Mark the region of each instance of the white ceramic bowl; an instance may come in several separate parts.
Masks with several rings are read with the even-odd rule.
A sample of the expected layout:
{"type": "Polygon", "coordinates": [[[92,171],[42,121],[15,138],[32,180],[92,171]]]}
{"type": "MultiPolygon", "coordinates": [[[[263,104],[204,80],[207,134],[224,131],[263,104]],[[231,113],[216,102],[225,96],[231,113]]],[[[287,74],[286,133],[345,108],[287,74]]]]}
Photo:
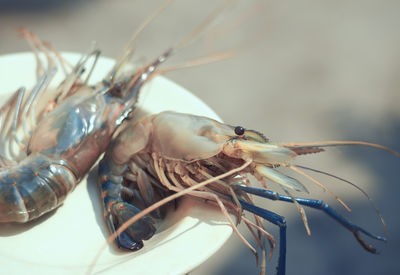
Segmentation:
{"type": "MultiPolygon", "coordinates": [[[[0,224],[0,264],[2,272],[9,274],[20,274],[28,272],[32,274],[82,274],[86,273],[96,254],[105,243],[108,233],[102,218],[101,205],[96,186],[96,170],[94,169],[77,187],[62,206],[55,211],[28,224],[0,224]]],[[[143,249],[135,253],[122,252],[111,246],[104,250],[93,269],[93,273],[112,274],[184,274],[196,267],[217,251],[229,237],[232,231],[222,214],[215,208],[196,200],[185,198],[178,203],[178,210],[170,212],[155,237],[146,242],[143,249]]],[[[204,103],[185,89],[163,77],[157,77],[143,88],[137,114],[155,113],[165,110],[172,110],[208,116],[219,120],[218,116],[204,103]]],[[[35,59],[30,52],[0,56],[0,90],[3,102],[17,89],[22,86],[30,88],[35,84],[35,59]]],[[[99,81],[113,64],[113,60],[108,58],[100,58],[90,82],[99,81]]],[[[66,52],[63,56],[73,64],[80,56],[76,54],[66,52]]],[[[59,80],[63,75],[59,72],[59,80]]]]}

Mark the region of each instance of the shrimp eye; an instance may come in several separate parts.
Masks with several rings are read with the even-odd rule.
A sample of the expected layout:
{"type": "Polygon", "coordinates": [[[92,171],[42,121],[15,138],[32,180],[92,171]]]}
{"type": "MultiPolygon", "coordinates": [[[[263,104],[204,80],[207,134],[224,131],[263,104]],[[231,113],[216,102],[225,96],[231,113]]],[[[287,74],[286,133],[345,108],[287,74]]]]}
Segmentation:
{"type": "Polygon", "coordinates": [[[244,134],[245,133],[245,129],[243,127],[239,126],[236,126],[234,130],[235,134],[240,136],[244,134]]]}
{"type": "Polygon", "coordinates": [[[123,88],[123,84],[119,82],[116,83],[111,87],[109,91],[113,96],[117,97],[122,98],[123,94],[122,96],[123,88]]]}

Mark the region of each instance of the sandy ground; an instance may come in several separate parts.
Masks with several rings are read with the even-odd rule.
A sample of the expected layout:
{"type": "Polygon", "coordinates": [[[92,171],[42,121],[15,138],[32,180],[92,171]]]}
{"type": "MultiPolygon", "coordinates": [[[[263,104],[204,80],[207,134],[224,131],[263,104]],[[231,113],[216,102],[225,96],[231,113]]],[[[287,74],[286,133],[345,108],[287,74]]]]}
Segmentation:
{"type": "MultiPolygon", "coordinates": [[[[256,1],[228,9],[211,29],[220,29],[224,25],[230,30],[197,40],[174,57],[170,64],[176,64],[205,55],[209,47],[220,50],[241,49],[240,54],[230,60],[169,73],[168,77],[194,93],[212,107],[227,122],[259,130],[274,141],[312,141],[332,139],[358,139],[384,144],[400,151],[400,74],[400,31],[400,1],[310,1],[256,1]]],[[[288,221],[287,274],[395,274],[400,268],[398,261],[400,254],[400,221],[397,215],[399,185],[396,173],[400,160],[388,154],[372,149],[333,149],[323,156],[311,156],[302,162],[356,182],[369,193],[383,214],[388,224],[388,244],[379,245],[380,255],[372,255],[364,251],[348,232],[323,214],[313,210],[308,211],[312,235],[307,237],[298,214],[293,206],[287,207],[274,201],[263,204],[270,209],[286,216],[288,221]]],[[[38,1],[33,5],[21,0],[11,1],[0,0],[0,54],[4,54],[28,50],[26,44],[17,38],[15,31],[18,27],[25,26],[53,44],[58,50],[81,52],[89,46],[95,39],[105,56],[115,57],[137,26],[159,5],[162,1],[109,1],[105,0],[79,1],[38,1]]],[[[183,37],[215,8],[215,1],[182,1],[176,1],[143,32],[137,43],[137,59],[149,60],[183,37]]],[[[233,236],[228,243],[212,258],[194,270],[191,274],[257,274],[252,254],[233,236]]],[[[345,215],[371,231],[382,233],[382,229],[372,207],[364,197],[347,185],[325,177],[319,177],[352,206],[353,212],[345,215]]],[[[312,197],[325,199],[339,209],[339,205],[316,188],[312,197]]],[[[274,256],[268,266],[268,271],[272,274],[277,260],[274,256]]],[[[267,229],[277,236],[276,227],[268,225],[267,229]]]]}

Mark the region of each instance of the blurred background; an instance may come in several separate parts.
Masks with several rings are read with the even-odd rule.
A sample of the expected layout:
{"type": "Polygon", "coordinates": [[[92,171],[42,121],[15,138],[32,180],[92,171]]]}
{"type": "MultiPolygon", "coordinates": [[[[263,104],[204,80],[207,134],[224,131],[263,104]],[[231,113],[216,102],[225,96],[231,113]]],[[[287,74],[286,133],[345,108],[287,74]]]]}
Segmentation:
{"type": "MultiPolygon", "coordinates": [[[[176,54],[165,67],[191,60],[213,51],[239,50],[239,54],[232,59],[169,73],[167,77],[194,93],[210,106],[228,123],[259,130],[272,140],[282,142],[356,139],[379,143],[400,151],[400,2],[359,0],[347,1],[294,1],[244,1],[234,4],[219,17],[202,36],[176,54]]],[[[330,148],[325,154],[304,156],[296,162],[349,179],[368,192],[387,222],[387,244],[376,244],[381,255],[373,255],[363,250],[351,234],[324,214],[314,210],[307,210],[312,236],[307,236],[296,208],[292,205],[269,201],[259,201],[261,205],[286,217],[288,223],[287,274],[397,274],[400,269],[400,221],[398,214],[400,188],[397,170],[400,160],[389,153],[369,148],[330,148]]],[[[26,1],[20,0],[0,0],[0,55],[29,50],[25,42],[18,38],[16,28],[26,27],[61,51],[83,52],[95,40],[105,56],[116,57],[135,29],[152,12],[164,1],[92,0],[71,1],[51,0],[26,1]]],[[[218,5],[217,1],[176,0],[142,33],[137,41],[136,62],[148,61],[184,37],[218,5]]],[[[346,217],[370,231],[383,235],[383,227],[369,201],[352,186],[324,176],[315,176],[337,193],[353,210],[349,214],[333,199],[310,184],[311,197],[325,200],[346,217]]],[[[233,235],[227,244],[214,256],[194,270],[191,274],[258,274],[251,252],[233,235]]],[[[276,252],[268,264],[268,270],[272,275],[277,262],[276,252]]],[[[278,229],[267,223],[267,230],[278,238],[278,229]]]]}

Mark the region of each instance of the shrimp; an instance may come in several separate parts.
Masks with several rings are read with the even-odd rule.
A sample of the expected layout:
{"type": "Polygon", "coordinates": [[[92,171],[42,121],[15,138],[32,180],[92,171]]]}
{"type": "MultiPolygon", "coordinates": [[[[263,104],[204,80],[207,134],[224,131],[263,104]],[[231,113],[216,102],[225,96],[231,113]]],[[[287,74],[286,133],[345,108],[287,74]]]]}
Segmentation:
{"type": "Polygon", "coordinates": [[[80,79],[83,71],[89,69],[89,77],[100,54],[100,50],[94,48],[79,61],[57,89],[57,93],[47,106],[36,110],[36,101],[43,101],[44,95],[48,93],[50,82],[56,70],[54,56],[61,59],[59,55],[53,52],[33,34],[23,29],[22,33],[32,45],[39,61],[42,54],[47,57],[48,63],[47,69],[39,62],[38,71],[39,78],[28,99],[24,98],[25,88],[20,88],[0,110],[1,130],[2,140],[0,150],[0,223],[26,223],[60,206],[68,195],[88,172],[98,158],[106,149],[116,129],[129,115],[135,107],[140,89],[152,75],[155,68],[169,55],[168,51],[146,66],[138,70],[126,69],[125,62],[133,51],[132,47],[126,48],[111,70],[102,81],[93,86],[87,85],[88,79],[80,79]],[[91,66],[89,62],[92,56],[94,60],[91,66]],[[15,151],[15,147],[20,149],[19,153],[15,151]]]}
{"type": "MultiPolygon", "coordinates": [[[[293,161],[297,156],[323,152],[325,147],[344,145],[361,145],[374,147],[392,152],[396,157],[400,154],[386,147],[376,144],[358,141],[335,141],[308,143],[272,143],[261,133],[238,126],[232,126],[205,117],[167,111],[140,119],[137,123],[130,123],[111,143],[99,165],[98,185],[104,196],[104,216],[111,233],[110,240],[114,240],[119,248],[130,250],[136,250],[143,247],[143,241],[155,235],[157,222],[163,215],[165,204],[185,194],[216,204],[225,216],[234,231],[258,258],[257,250],[252,247],[236,228],[236,224],[229,214],[235,214],[237,223],[244,222],[247,226],[265,255],[265,238],[273,250],[276,241],[265,229],[259,217],[280,227],[279,255],[277,274],[285,274],[286,248],[286,222],[284,217],[255,205],[252,195],[269,199],[294,203],[300,212],[307,231],[309,234],[308,222],[302,206],[318,209],[324,212],[352,233],[356,239],[368,252],[376,253],[376,249],[364,240],[363,235],[379,241],[386,241],[384,237],[369,232],[347,220],[322,201],[295,197],[292,192],[308,193],[306,185],[279,170],[292,169],[328,191],[344,206],[349,207],[326,187],[300,169],[305,167],[293,165],[293,161]],[[284,194],[272,192],[266,182],[275,184],[283,190],[284,194]],[[258,189],[251,183],[249,175],[253,176],[263,187],[258,189]],[[244,215],[244,211],[254,214],[255,223],[244,215]]],[[[265,257],[263,257],[261,272],[265,272],[265,257]]]]}

